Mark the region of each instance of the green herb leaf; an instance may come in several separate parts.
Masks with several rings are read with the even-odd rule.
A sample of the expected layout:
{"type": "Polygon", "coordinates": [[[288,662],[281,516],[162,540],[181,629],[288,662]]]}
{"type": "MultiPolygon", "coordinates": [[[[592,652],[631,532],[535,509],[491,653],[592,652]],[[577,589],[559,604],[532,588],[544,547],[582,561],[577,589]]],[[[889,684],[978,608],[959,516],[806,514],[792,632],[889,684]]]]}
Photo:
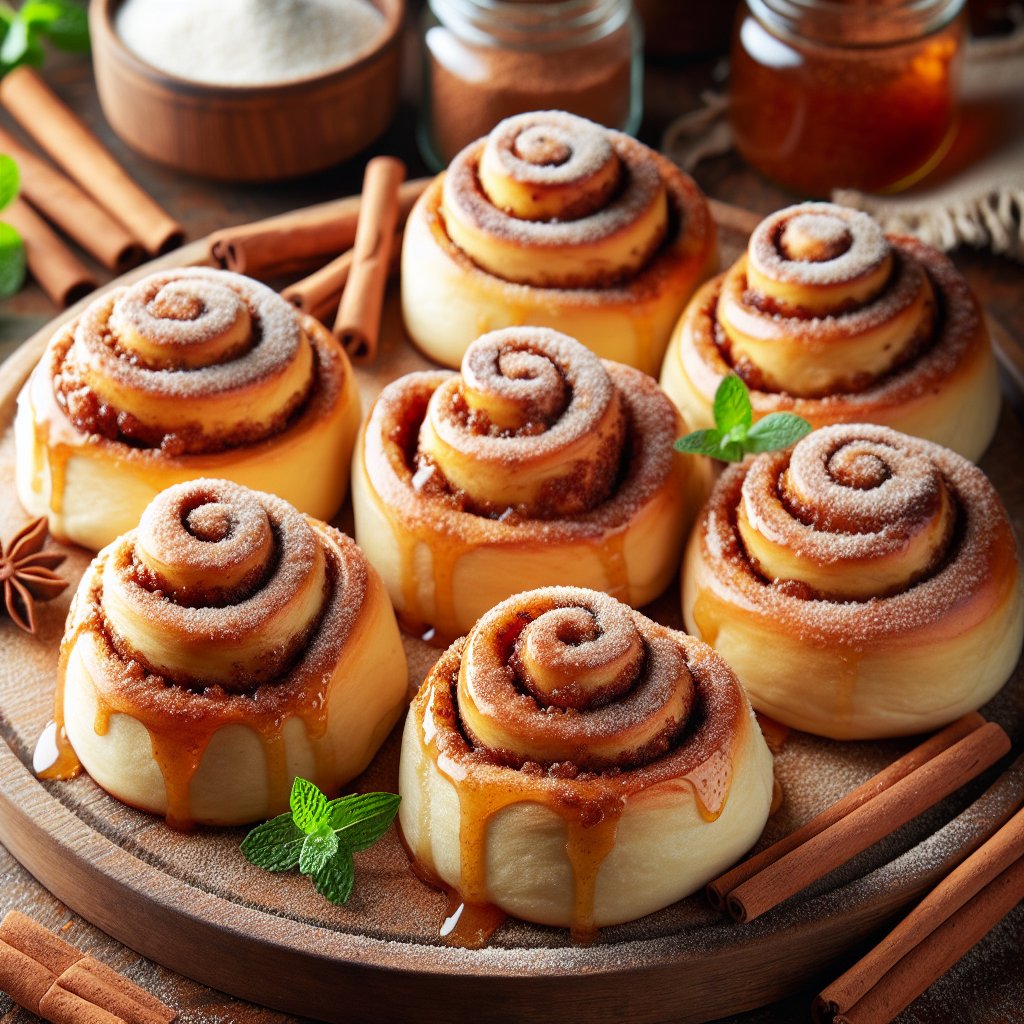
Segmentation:
{"type": "Polygon", "coordinates": [[[5,71],[23,63],[34,63],[41,62],[42,50],[29,23],[19,15],[10,24],[0,49],[0,61],[5,71]]]}
{"type": "Polygon", "coordinates": [[[0,223],[0,297],[7,297],[13,295],[22,287],[26,274],[26,255],[23,241],[17,231],[10,224],[0,223]]]}
{"type": "Polygon", "coordinates": [[[810,432],[811,426],[805,419],[790,413],[772,413],[753,424],[753,412],[746,384],[736,375],[729,375],[721,381],[716,391],[713,408],[716,427],[692,432],[674,443],[675,450],[686,453],[703,455],[729,462],[739,462],[748,454],[777,450],[788,447],[810,432]]]}
{"type": "Polygon", "coordinates": [[[20,187],[20,176],[18,166],[13,158],[6,154],[0,154],[0,210],[6,207],[16,198],[20,187]]]}
{"type": "Polygon", "coordinates": [[[318,892],[331,903],[340,904],[347,902],[352,892],[354,884],[354,865],[351,852],[341,844],[336,853],[311,877],[318,892]]]}
{"type": "Polygon", "coordinates": [[[327,800],[324,794],[312,783],[297,777],[294,781],[290,798],[290,804],[293,820],[296,826],[307,834],[316,833],[320,825],[328,821],[327,800]]]}
{"type": "Polygon", "coordinates": [[[80,5],[66,0],[41,0],[41,5],[51,9],[56,9],[56,15],[50,18],[41,29],[47,38],[59,49],[69,52],[89,52],[90,42],[87,10],[80,5]]]}
{"type": "Polygon", "coordinates": [[[728,433],[736,428],[749,428],[753,420],[753,413],[748,391],[744,383],[739,376],[732,374],[723,379],[716,390],[713,408],[714,419],[717,429],[723,433],[728,433]]]}
{"type": "Polygon", "coordinates": [[[720,457],[722,436],[718,430],[712,429],[706,429],[693,432],[675,441],[674,448],[679,452],[704,455],[716,458],[720,457]]]}
{"type": "Polygon", "coordinates": [[[307,837],[295,824],[289,811],[251,830],[241,845],[242,852],[249,861],[257,866],[275,872],[290,870],[299,866],[301,854],[307,837]]]}
{"type": "Polygon", "coordinates": [[[298,867],[301,872],[312,877],[317,890],[333,903],[345,902],[351,893],[354,882],[354,865],[352,855],[371,846],[381,838],[393,821],[400,803],[399,795],[384,793],[355,794],[329,801],[313,783],[296,777],[291,794],[291,811],[253,829],[242,843],[242,852],[253,863],[273,871],[289,870],[298,867]]]}
{"type": "Polygon", "coordinates": [[[811,431],[811,424],[801,417],[790,413],[772,413],[755,423],[747,435],[747,450],[757,453],[783,449],[797,442],[811,431]]]}
{"type": "Polygon", "coordinates": [[[397,813],[401,800],[399,795],[387,793],[352,794],[332,801],[328,805],[330,826],[337,831],[339,838],[351,852],[358,852],[375,844],[389,828],[397,813]]]}
{"type": "Polygon", "coordinates": [[[314,875],[322,869],[326,864],[339,850],[339,841],[338,834],[325,826],[321,831],[306,837],[302,847],[299,863],[299,869],[303,874],[314,875]]]}

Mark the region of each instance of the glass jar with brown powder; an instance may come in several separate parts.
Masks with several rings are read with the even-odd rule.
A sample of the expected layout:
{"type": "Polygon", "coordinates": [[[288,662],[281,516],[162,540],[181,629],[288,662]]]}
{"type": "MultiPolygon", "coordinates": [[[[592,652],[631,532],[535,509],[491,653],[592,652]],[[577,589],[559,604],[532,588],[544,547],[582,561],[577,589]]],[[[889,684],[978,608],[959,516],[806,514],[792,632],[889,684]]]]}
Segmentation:
{"type": "Polygon", "coordinates": [[[642,112],[642,32],[630,0],[430,0],[424,21],[423,48],[425,87],[419,126],[420,146],[427,160],[440,170],[467,144],[487,134],[499,121],[514,114],[543,109],[561,109],[628,132],[636,132],[642,112]]]}
{"type": "Polygon", "coordinates": [[[955,135],[959,60],[964,35],[963,0],[876,0],[867,3],[838,0],[746,0],[740,11],[732,48],[730,83],[730,119],[737,149],[746,161],[773,180],[805,196],[824,196],[839,186],[871,191],[896,190],[914,183],[940,159],[955,135]]]}

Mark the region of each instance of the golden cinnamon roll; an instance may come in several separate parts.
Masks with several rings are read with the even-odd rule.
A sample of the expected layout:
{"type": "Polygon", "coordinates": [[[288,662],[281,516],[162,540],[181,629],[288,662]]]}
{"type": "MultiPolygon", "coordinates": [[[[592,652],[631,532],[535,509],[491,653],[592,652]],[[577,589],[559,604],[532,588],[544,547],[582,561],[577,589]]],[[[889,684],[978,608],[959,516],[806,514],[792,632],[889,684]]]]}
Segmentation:
{"type": "Polygon", "coordinates": [[[483,612],[516,591],[561,583],[599,588],[633,605],[645,604],[663,590],[675,572],[689,522],[709,488],[707,466],[672,454],[672,442],[684,428],[675,409],[651,377],[628,367],[600,360],[575,340],[542,327],[495,331],[473,342],[466,354],[461,375],[440,371],[411,374],[386,387],[373,407],[357,447],[352,476],[357,541],[384,579],[402,621],[415,632],[432,629],[445,643],[466,632],[483,612]]]}
{"type": "Polygon", "coordinates": [[[527,324],[548,326],[578,338],[598,355],[656,374],[673,325],[689,296],[717,265],[716,235],[705,199],[690,178],[664,158],[631,138],[565,112],[549,111],[514,116],[500,123],[489,136],[465,148],[419,200],[407,223],[402,252],[402,306],[411,338],[429,357],[456,368],[472,340],[488,330],[527,324]]]}
{"type": "Polygon", "coordinates": [[[993,355],[981,312],[965,280],[943,254],[909,237],[887,236],[868,214],[825,203],[807,203],[784,209],[765,219],[751,236],[747,252],[724,274],[707,283],[692,299],[675,330],[662,368],[661,383],[694,428],[713,427],[712,407],[716,387],[729,372],[737,372],[749,387],[756,419],[776,411],[792,411],[817,426],[843,422],[876,422],[944,445],[975,461],[981,455],[994,433],[1001,403],[993,355]]]}
{"type": "MultiPolygon", "coordinates": [[[[56,726],[92,779],[120,800],[166,817],[171,824],[236,824],[270,817],[287,809],[292,780],[298,774],[332,791],[364,769],[404,708],[407,691],[406,662],[394,615],[381,581],[352,540],[330,526],[296,511],[282,499],[221,480],[202,479],[166,489],[146,508],[139,526],[100,551],[85,574],[71,608],[62,649],[62,672],[56,702],[56,726]]],[[[66,760],[58,774],[66,776],[78,768],[66,760]]]]}
{"type": "Polygon", "coordinates": [[[32,515],[47,515],[53,535],[96,550],[136,525],[148,502],[166,486],[202,476],[222,477],[279,495],[310,515],[330,520],[344,500],[352,448],[360,419],[358,393],[347,357],[328,332],[314,318],[302,316],[264,285],[225,271],[196,268],[159,273],[98,298],[81,316],[57,332],[21,393],[16,421],[17,485],[20,502],[32,515]]]}
{"type": "Polygon", "coordinates": [[[760,455],[724,472],[690,540],[684,565],[683,611],[686,627],[712,645],[735,670],[756,708],[789,726],[840,739],[881,737],[916,733],[943,725],[989,700],[1008,679],[1020,655],[1024,618],[1016,545],[1004,507],[985,475],[962,456],[931,443],[876,425],[839,425],[815,431],[789,451],[760,455]]]}
{"type": "Polygon", "coordinates": [[[422,685],[406,721],[400,765],[400,823],[408,848],[425,873],[454,888],[469,907],[489,904],[527,920],[568,928],[584,938],[597,927],[641,917],[688,895],[740,857],[757,840],[768,816],[773,786],[772,759],[741,688],[726,663],[701,641],[660,625],[601,593],[561,586],[515,595],[489,612],[441,657],[422,685]]]}

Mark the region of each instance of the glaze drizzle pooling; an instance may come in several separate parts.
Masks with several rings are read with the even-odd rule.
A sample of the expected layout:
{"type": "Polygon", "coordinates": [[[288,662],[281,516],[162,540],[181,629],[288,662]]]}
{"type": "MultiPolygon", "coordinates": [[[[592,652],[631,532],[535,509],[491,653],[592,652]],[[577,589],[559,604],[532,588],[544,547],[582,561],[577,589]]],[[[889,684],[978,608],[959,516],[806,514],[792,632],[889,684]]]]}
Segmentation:
{"type": "MultiPolygon", "coordinates": [[[[297,756],[312,760],[305,770],[325,789],[336,786],[353,756],[360,769],[384,736],[361,737],[361,711],[353,710],[346,726],[349,744],[327,741],[330,706],[348,644],[357,628],[372,633],[376,627],[364,623],[381,599],[356,544],[333,529],[304,516],[279,498],[224,481],[201,480],[165,490],[148,508],[138,528],[99,553],[76,596],[62,650],[55,726],[44,742],[59,742],[55,764],[38,766],[44,778],[67,778],[78,772],[73,743],[91,774],[106,782],[84,755],[97,756],[92,736],[105,737],[119,714],[143,726],[163,785],[153,803],[165,799],[167,822],[176,828],[218,816],[217,811],[195,811],[194,783],[212,739],[223,730],[239,725],[259,736],[257,764],[265,770],[266,807],[286,808],[297,756]],[[296,738],[286,741],[292,718],[300,722],[307,742],[288,753],[296,738]],[[81,708],[95,704],[94,721],[81,721],[81,708]]],[[[399,639],[389,609],[390,642],[380,648],[379,686],[390,698],[363,700],[374,734],[391,725],[403,702],[405,658],[393,651],[399,639]]],[[[228,806],[221,821],[239,811],[228,806]]]]}
{"type": "MultiPolygon", "coordinates": [[[[577,940],[592,940],[596,933],[596,893],[603,864],[614,849],[623,814],[642,794],[656,805],[659,792],[684,793],[705,827],[713,826],[725,810],[748,729],[759,735],[731,672],[701,643],[658,625],[604,594],[569,588],[549,588],[515,596],[483,617],[468,637],[451,646],[432,670],[414,703],[405,741],[416,750],[403,749],[403,781],[418,791],[403,807],[403,828],[413,856],[428,877],[443,877],[469,909],[486,906],[496,899],[488,852],[494,823],[506,809],[519,805],[539,805],[560,819],[573,896],[567,922],[577,940]],[[437,770],[457,792],[460,823],[457,878],[446,877],[434,857],[436,809],[432,807],[431,772],[437,770]],[[415,776],[405,759],[416,764],[415,776]]],[[[770,757],[764,811],[766,817],[771,789],[770,757]]]]}

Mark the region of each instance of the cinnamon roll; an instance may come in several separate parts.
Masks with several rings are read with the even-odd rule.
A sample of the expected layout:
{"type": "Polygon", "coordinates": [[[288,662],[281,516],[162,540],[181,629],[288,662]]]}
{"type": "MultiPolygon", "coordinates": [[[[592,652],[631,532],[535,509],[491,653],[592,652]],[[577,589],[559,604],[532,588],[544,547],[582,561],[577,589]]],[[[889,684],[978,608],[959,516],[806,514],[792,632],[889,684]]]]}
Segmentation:
{"type": "Polygon", "coordinates": [[[741,375],[749,389],[756,419],[774,411],[792,411],[818,427],[840,422],[874,422],[937,442],[975,461],[994,435],[1001,399],[990,342],[981,312],[965,280],[943,254],[909,237],[887,236],[868,214],[825,203],[807,203],[784,209],[765,219],[751,236],[747,252],[726,273],[705,284],[689,303],[673,335],[661,373],[661,383],[694,428],[713,427],[713,399],[719,382],[732,371],[741,375]]]}
{"type": "Polygon", "coordinates": [[[310,317],[302,316],[266,286],[226,271],[195,268],[160,273],[106,294],[55,335],[21,393],[16,421],[17,487],[20,501],[32,515],[46,515],[54,536],[95,550],[135,526],[151,498],[168,485],[202,476],[222,477],[279,495],[310,515],[330,520],[345,498],[351,453],[360,418],[357,388],[347,357],[325,328],[310,317]]]}
{"type": "Polygon", "coordinates": [[[445,365],[457,368],[469,344],[485,331],[524,324],[548,326],[578,338],[598,355],[656,374],[675,320],[695,288],[717,265],[716,234],[705,199],[690,178],[664,158],[628,136],[564,112],[550,111],[519,115],[500,122],[490,135],[465,148],[419,200],[407,224],[402,253],[402,305],[409,336],[429,357],[445,365]]]}
{"type": "Polygon", "coordinates": [[[494,608],[442,656],[423,683],[406,721],[400,764],[400,824],[408,848],[424,873],[455,889],[467,906],[491,905],[530,921],[571,928],[582,938],[595,928],[640,917],[690,894],[738,858],[758,839],[768,816],[773,786],[772,759],[741,687],[724,660],[699,640],[662,626],[603,594],[560,586],[517,595],[494,608]]]}
{"type": "MultiPolygon", "coordinates": [[[[86,572],[73,602],[64,637],[56,712],[57,731],[97,784],[125,803],[165,816],[172,825],[245,823],[286,811],[292,781],[297,774],[331,792],[364,769],[402,712],[407,694],[406,664],[400,634],[383,585],[352,540],[330,526],[301,514],[280,498],[221,480],[202,479],[165,489],[146,509],[139,526],[100,551],[86,572]]],[[[58,775],[74,774],[78,763],[65,757],[58,775]]]]}
{"type": "Polygon", "coordinates": [[[838,739],[887,737],[938,728],[988,701],[1011,675],[1021,652],[1024,617],[1016,546],[1004,506],[984,474],[963,457],[932,443],[876,425],[838,425],[813,432],[790,451],[767,453],[730,469],[720,478],[690,541],[684,565],[683,612],[687,628],[713,646],[735,670],[756,708],[787,725],[838,739]]]}
{"type": "Polygon", "coordinates": [[[673,455],[672,443],[684,428],[673,406],[650,377],[629,367],[602,361],[575,340],[543,327],[495,331],[475,341],[466,352],[461,375],[443,371],[410,374],[387,386],[374,404],[357,447],[353,471],[353,498],[357,541],[383,577],[403,624],[415,632],[430,631],[445,643],[466,632],[487,609],[518,590],[564,583],[604,590],[632,605],[642,605],[664,590],[676,569],[688,526],[710,485],[705,464],[673,455]]]}

